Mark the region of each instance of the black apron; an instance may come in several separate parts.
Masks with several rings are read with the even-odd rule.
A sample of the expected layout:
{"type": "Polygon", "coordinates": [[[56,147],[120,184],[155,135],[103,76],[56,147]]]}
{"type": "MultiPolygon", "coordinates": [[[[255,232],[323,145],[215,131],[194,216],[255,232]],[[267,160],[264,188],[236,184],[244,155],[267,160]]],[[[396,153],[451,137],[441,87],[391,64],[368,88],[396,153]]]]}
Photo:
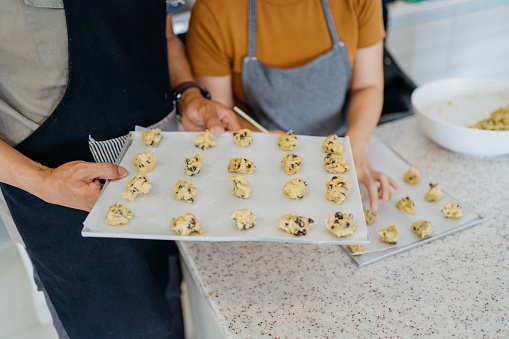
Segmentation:
{"type": "MultiPolygon", "coordinates": [[[[172,110],[166,55],[165,22],[165,1],[64,0],[68,34],[69,62],[69,82],[62,101],[48,119],[31,135],[16,147],[22,153],[36,161],[53,168],[73,160],[93,161],[88,145],[88,135],[103,140],[124,135],[134,128],[135,124],[148,126],[160,120],[172,110]]],[[[80,234],[87,213],[47,203],[24,191],[2,183],[2,191],[34,265],[52,301],[65,329],[71,338],[162,338],[173,334],[174,315],[164,298],[164,290],[168,282],[168,255],[177,251],[174,242],[141,240],[84,238],[80,234]]]]}

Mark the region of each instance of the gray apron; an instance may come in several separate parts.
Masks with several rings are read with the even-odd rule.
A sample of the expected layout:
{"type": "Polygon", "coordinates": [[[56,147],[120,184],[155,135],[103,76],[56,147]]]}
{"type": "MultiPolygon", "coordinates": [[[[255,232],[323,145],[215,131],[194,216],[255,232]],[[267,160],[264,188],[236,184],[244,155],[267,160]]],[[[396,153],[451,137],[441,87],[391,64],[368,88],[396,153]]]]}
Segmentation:
{"type": "Polygon", "coordinates": [[[349,58],[343,42],[339,38],[333,20],[329,5],[327,0],[321,0],[323,9],[333,44],[332,49],[303,65],[295,68],[281,69],[269,66],[256,59],[256,0],[249,0],[248,19],[248,55],[243,58],[242,85],[247,101],[250,115],[254,117],[261,125],[269,129],[294,130],[297,134],[318,135],[327,135],[334,134],[343,135],[346,129],[346,119],[345,98],[349,88],[352,71],[349,58]]]}

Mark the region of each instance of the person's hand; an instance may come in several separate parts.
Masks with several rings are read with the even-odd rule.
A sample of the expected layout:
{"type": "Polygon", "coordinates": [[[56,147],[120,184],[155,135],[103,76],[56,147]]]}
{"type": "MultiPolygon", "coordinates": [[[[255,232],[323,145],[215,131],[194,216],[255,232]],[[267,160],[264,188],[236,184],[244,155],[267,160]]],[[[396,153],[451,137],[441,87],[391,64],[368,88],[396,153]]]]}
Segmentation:
{"type": "Polygon", "coordinates": [[[103,186],[99,179],[110,179],[114,180],[123,178],[128,175],[128,171],[124,168],[111,163],[93,163],[81,161],[74,161],[62,165],[54,169],[48,168],[43,170],[41,186],[37,196],[47,202],[72,208],[87,211],[91,210],[98,198],[103,186]]]}
{"type": "Polygon", "coordinates": [[[378,207],[378,182],[380,183],[382,199],[386,202],[389,198],[389,194],[390,186],[399,190],[399,186],[394,179],[382,173],[375,170],[370,161],[367,154],[367,147],[354,148],[352,144],[352,149],[356,172],[358,181],[366,187],[368,191],[370,202],[370,206],[373,211],[377,211],[378,207]]]}
{"type": "Polygon", "coordinates": [[[178,101],[178,107],[182,117],[182,123],[185,130],[190,131],[201,131],[208,129],[215,135],[220,135],[226,131],[237,131],[242,128],[235,112],[217,101],[209,100],[202,96],[198,89],[192,88],[186,91],[178,101]]]}

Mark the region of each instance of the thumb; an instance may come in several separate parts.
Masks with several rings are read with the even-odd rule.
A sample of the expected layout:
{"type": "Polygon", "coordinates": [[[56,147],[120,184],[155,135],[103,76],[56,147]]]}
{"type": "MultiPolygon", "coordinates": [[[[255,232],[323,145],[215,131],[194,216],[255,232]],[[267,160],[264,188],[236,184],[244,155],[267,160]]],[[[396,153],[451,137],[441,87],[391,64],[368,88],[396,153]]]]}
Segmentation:
{"type": "Polygon", "coordinates": [[[210,130],[212,134],[216,135],[220,135],[224,133],[226,131],[225,130],[221,122],[221,121],[215,112],[208,111],[204,117],[205,125],[206,123],[206,128],[210,130]]]}
{"type": "Polygon", "coordinates": [[[107,162],[101,163],[91,164],[87,174],[90,180],[99,179],[109,179],[114,180],[121,179],[127,176],[128,172],[126,168],[107,162]]]}

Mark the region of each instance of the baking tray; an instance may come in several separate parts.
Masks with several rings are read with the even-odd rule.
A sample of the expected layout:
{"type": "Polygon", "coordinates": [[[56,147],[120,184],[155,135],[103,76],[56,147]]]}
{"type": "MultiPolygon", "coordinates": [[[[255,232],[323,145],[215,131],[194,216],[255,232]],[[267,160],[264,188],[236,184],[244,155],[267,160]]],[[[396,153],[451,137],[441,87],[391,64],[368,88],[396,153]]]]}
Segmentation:
{"type": "Polygon", "coordinates": [[[240,147],[234,143],[231,131],[219,136],[212,136],[217,145],[207,150],[196,148],[192,140],[200,132],[163,132],[163,140],[157,148],[145,146],[141,139],[141,131],[132,131],[119,163],[130,171],[125,179],[107,182],[97,202],[85,221],[82,235],[86,237],[100,237],[194,241],[271,241],[328,244],[365,244],[369,242],[349,139],[340,137],[344,150],[344,159],[353,168],[342,175],[351,186],[350,193],[340,206],[325,198],[325,184],[333,175],[324,170],[322,143],[325,138],[299,135],[300,145],[288,152],[283,151],[277,146],[278,135],[273,134],[253,133],[254,143],[248,147],[240,147]],[[133,157],[139,152],[153,152],[157,158],[155,169],[146,176],[153,187],[148,194],[139,196],[133,203],[121,198],[128,182],[138,171],[131,163],[133,157]],[[242,157],[253,161],[256,167],[253,174],[244,176],[253,187],[249,200],[235,197],[228,167],[230,158],[242,157]],[[358,230],[351,236],[339,238],[326,229],[324,220],[338,211],[353,214],[358,230]],[[275,227],[281,216],[289,213],[312,218],[315,222],[305,236],[291,235],[275,227]],[[190,236],[179,236],[169,227],[171,219],[187,213],[195,214],[204,232],[201,236],[195,233],[190,236]],[[126,225],[114,226],[106,225],[105,218],[108,208],[117,201],[123,203],[134,215],[126,225]],[[256,214],[258,223],[254,228],[239,231],[229,214],[241,208],[253,208],[256,214]],[[190,180],[199,190],[193,204],[174,199],[173,187],[179,179],[190,180]],[[283,185],[294,177],[308,181],[305,197],[301,200],[291,200],[283,194],[283,185]],[[283,155],[290,152],[300,155],[304,161],[299,174],[286,176],[280,162],[283,155]],[[184,159],[201,153],[204,158],[202,170],[197,176],[187,176],[184,169],[184,159]]]}
{"type": "MultiPolygon", "coordinates": [[[[439,202],[428,202],[423,198],[429,189],[429,183],[438,183],[427,177],[420,171],[421,181],[416,185],[410,185],[403,181],[403,175],[413,166],[397,153],[377,136],[373,135],[370,141],[369,156],[374,167],[395,179],[400,186],[399,190],[391,189],[392,193],[388,201],[379,200],[378,219],[372,224],[367,226],[370,243],[365,245],[362,253],[352,254],[348,247],[343,247],[359,267],[369,264],[447,235],[481,223],[484,219],[470,207],[464,204],[449,193],[446,188],[447,184],[438,182],[445,194],[439,202]],[[414,234],[410,227],[415,221],[424,220],[430,221],[434,230],[431,236],[423,239],[414,234]],[[397,245],[392,245],[382,242],[377,231],[393,225],[395,224],[400,233],[397,245]],[[459,203],[463,210],[463,216],[458,219],[450,219],[442,216],[441,211],[445,203],[459,203]],[[407,195],[414,200],[417,213],[413,215],[403,212],[396,208],[396,202],[407,195]]],[[[363,202],[364,210],[370,209],[367,191],[363,186],[361,190],[366,198],[363,202]]]]}

